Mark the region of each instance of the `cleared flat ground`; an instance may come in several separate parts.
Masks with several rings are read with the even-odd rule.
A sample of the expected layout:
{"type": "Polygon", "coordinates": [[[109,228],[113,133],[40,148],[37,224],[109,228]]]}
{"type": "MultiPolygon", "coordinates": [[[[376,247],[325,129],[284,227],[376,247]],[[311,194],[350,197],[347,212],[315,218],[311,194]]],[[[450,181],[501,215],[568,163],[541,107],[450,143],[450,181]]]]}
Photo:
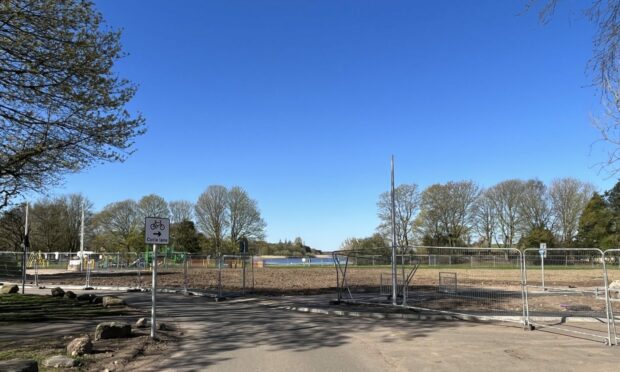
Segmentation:
{"type": "MultiPolygon", "coordinates": [[[[498,311],[519,314],[523,308],[521,296],[521,272],[517,269],[484,269],[455,267],[435,268],[421,267],[414,276],[410,293],[413,301],[417,294],[421,302],[413,305],[438,309],[465,311],[498,311]],[[464,293],[475,291],[474,295],[442,298],[435,297],[441,272],[455,273],[458,279],[458,289],[464,293]]],[[[571,309],[579,309],[579,314],[588,316],[604,314],[605,304],[602,293],[597,298],[593,291],[604,286],[602,271],[598,269],[549,269],[545,271],[546,286],[566,291],[558,295],[551,295],[549,291],[542,295],[537,287],[531,287],[529,299],[530,311],[539,312],[564,313],[571,309]]],[[[335,293],[337,276],[334,267],[313,267],[309,268],[260,268],[248,269],[246,273],[246,287],[254,283],[254,294],[281,295],[335,293]]],[[[242,287],[242,269],[226,268],[219,273],[215,268],[192,268],[188,270],[187,283],[188,288],[200,290],[216,291],[218,287],[218,275],[221,275],[223,291],[240,291],[242,287]]],[[[350,267],[347,271],[347,282],[354,292],[378,294],[382,275],[389,282],[390,269],[386,267],[350,267]]],[[[150,287],[150,272],[93,272],[90,281],[91,286],[134,287],[150,287]]],[[[40,283],[85,285],[85,273],[63,273],[41,270],[40,283]]],[[[158,275],[158,287],[163,288],[183,288],[185,278],[182,270],[162,269],[158,275]]],[[[541,283],[539,270],[528,270],[528,283],[535,286],[541,283]]]]}
{"type": "MultiPolygon", "coordinates": [[[[323,290],[332,290],[336,288],[336,272],[335,268],[318,267],[314,268],[255,268],[246,272],[246,283],[254,282],[254,288],[260,292],[293,293],[315,292],[323,290]]],[[[516,269],[483,269],[451,268],[434,269],[425,267],[418,270],[411,282],[415,285],[437,285],[440,272],[452,272],[457,274],[460,284],[474,284],[507,289],[515,289],[520,287],[520,271],[516,269]]],[[[566,287],[573,286],[585,288],[603,286],[603,277],[601,269],[580,269],[576,270],[548,269],[545,273],[546,286],[566,287]]],[[[92,272],[91,282],[96,285],[117,286],[132,286],[141,281],[144,286],[150,286],[150,271],[142,271],[140,276],[136,271],[111,273],[92,272]]],[[[347,280],[349,285],[363,287],[379,287],[381,275],[389,276],[390,268],[374,268],[370,267],[358,268],[353,267],[347,270],[347,280]]],[[[188,287],[193,288],[216,288],[218,280],[218,270],[211,268],[193,268],[188,271],[188,287]]],[[[42,269],[39,276],[41,283],[61,281],[66,284],[84,284],[84,273],[63,273],[56,270],[47,271],[42,269]]],[[[166,287],[182,287],[184,283],[183,271],[160,269],[159,276],[159,284],[166,287]]],[[[222,269],[222,284],[228,288],[241,288],[242,274],[241,269],[222,269]]],[[[529,270],[528,280],[529,284],[541,284],[540,275],[538,270],[529,270]]],[[[28,277],[32,280],[31,270],[28,277]]]]}

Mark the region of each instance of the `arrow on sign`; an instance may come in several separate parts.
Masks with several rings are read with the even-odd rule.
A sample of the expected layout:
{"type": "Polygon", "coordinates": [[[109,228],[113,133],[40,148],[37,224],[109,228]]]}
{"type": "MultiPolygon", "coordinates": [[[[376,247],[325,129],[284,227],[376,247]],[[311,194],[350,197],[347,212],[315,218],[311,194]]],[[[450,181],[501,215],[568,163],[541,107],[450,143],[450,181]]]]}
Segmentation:
{"type": "Polygon", "coordinates": [[[161,232],[156,232],[151,234],[155,235],[160,236],[162,235],[161,232]]]}

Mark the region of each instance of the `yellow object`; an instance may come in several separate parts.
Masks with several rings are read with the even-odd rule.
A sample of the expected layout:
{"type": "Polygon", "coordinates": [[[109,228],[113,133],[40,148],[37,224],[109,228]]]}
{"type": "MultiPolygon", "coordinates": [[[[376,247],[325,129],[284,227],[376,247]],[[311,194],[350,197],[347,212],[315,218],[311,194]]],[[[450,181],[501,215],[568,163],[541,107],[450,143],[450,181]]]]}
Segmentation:
{"type": "Polygon", "coordinates": [[[49,262],[48,261],[43,254],[39,251],[37,252],[30,252],[27,262],[27,268],[35,268],[35,263],[37,268],[44,268],[49,266],[49,262]]]}

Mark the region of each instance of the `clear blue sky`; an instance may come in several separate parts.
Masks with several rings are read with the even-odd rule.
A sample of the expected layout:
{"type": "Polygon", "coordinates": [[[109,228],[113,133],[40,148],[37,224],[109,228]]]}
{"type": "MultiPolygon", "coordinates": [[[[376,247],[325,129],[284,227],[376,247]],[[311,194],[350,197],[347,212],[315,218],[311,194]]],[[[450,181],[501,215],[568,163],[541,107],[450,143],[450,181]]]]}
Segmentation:
{"type": "Polygon", "coordinates": [[[254,1],[217,1],[97,1],[97,6],[111,26],[124,29],[122,42],[129,55],[116,67],[119,74],[141,85],[129,109],[143,112],[149,132],[136,140],[136,152],[126,163],[97,165],[80,174],[68,176],[64,185],[51,191],[56,194],[82,192],[100,209],[110,202],[156,193],[168,200],[183,199],[194,201],[209,184],[240,185],[257,201],[267,224],[268,241],[301,237],[314,248],[336,250],[346,237],[372,235],[377,224],[376,203],[378,195],[389,188],[389,156],[396,155],[396,183],[417,183],[422,187],[451,180],[471,179],[486,187],[509,178],[538,178],[546,182],[569,175],[593,183],[603,191],[616,181],[598,173],[595,165],[604,159],[604,146],[591,146],[598,137],[589,117],[600,110],[596,89],[589,87],[586,64],[592,50],[591,40],[594,29],[574,7],[579,3],[562,7],[550,24],[540,25],[535,13],[522,14],[528,0],[506,1],[254,1]]]}

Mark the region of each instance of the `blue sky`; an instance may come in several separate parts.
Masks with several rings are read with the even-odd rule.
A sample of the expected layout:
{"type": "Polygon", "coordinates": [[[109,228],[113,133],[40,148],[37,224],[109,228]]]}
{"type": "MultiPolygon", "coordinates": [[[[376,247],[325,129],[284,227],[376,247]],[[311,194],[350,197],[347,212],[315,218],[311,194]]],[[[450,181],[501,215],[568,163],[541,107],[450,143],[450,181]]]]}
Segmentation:
{"type": "Polygon", "coordinates": [[[156,193],[168,200],[183,199],[194,201],[209,184],[242,185],[257,202],[268,225],[267,236],[272,241],[300,236],[312,247],[333,251],[346,237],[371,235],[378,223],[376,208],[377,195],[389,188],[390,155],[396,156],[396,183],[416,183],[423,187],[442,181],[471,179],[486,187],[509,178],[538,178],[546,182],[569,175],[593,183],[603,191],[616,182],[594,166],[604,159],[605,146],[592,144],[599,138],[589,119],[600,110],[598,93],[590,86],[586,66],[592,50],[593,27],[578,12],[578,3],[564,5],[548,25],[539,24],[536,13],[523,13],[527,0],[511,1],[200,1],[97,1],[97,6],[110,26],[123,29],[122,45],[129,54],[115,67],[119,74],[141,86],[129,109],[144,113],[149,132],[135,141],[137,152],[124,163],[97,165],[79,174],[67,176],[64,184],[50,191],[56,194],[83,192],[99,209],[111,202],[156,193]]]}

